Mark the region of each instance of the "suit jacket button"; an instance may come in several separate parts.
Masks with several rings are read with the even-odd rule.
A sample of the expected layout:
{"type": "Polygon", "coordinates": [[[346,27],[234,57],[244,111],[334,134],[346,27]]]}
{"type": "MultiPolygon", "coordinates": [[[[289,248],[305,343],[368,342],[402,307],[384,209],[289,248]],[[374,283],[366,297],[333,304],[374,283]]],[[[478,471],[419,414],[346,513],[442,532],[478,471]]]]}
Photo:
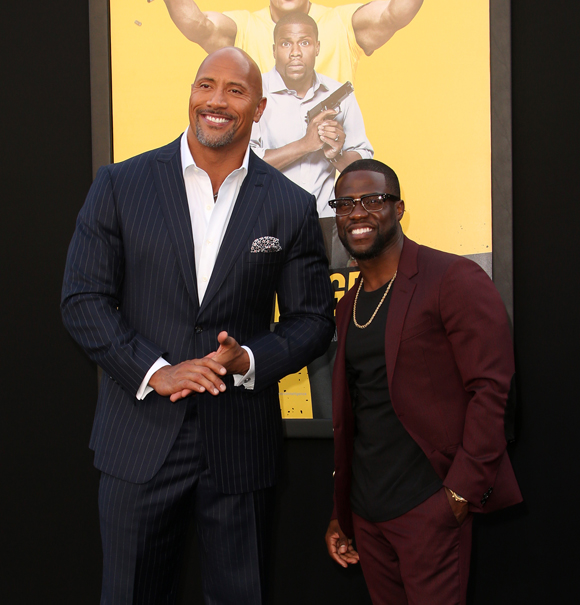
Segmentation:
{"type": "Polygon", "coordinates": [[[200,333],[204,330],[203,329],[200,325],[196,325],[194,328],[195,333],[199,334],[200,333]]]}

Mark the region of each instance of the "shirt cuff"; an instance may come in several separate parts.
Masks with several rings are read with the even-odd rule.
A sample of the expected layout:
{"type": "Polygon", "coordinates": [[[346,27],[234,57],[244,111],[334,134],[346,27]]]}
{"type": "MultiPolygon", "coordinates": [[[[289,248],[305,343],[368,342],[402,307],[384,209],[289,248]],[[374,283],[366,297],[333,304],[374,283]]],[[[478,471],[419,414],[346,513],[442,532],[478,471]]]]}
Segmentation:
{"type": "Polygon", "coordinates": [[[246,350],[248,354],[250,361],[250,366],[248,371],[245,375],[235,374],[233,376],[234,382],[234,386],[238,387],[243,385],[246,389],[250,390],[254,390],[255,378],[255,362],[253,354],[251,350],[246,345],[241,347],[246,350]]]}
{"type": "Polygon", "coordinates": [[[143,400],[148,394],[154,390],[148,383],[152,375],[163,366],[172,365],[160,356],[155,363],[151,367],[145,376],[136,394],[136,398],[139,400],[143,400]]]}

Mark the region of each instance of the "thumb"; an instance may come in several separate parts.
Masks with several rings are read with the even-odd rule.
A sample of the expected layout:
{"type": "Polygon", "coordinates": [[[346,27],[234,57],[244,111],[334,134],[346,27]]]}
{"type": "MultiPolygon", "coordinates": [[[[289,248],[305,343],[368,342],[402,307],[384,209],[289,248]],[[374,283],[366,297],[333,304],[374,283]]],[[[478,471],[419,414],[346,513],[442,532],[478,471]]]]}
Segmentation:
{"type": "Polygon", "coordinates": [[[234,340],[233,338],[229,336],[227,331],[223,331],[218,334],[218,335],[217,339],[219,344],[223,347],[231,346],[233,344],[234,340]]]}
{"type": "Polygon", "coordinates": [[[347,541],[346,538],[339,538],[337,542],[337,546],[340,553],[346,553],[348,549],[347,541]]]}

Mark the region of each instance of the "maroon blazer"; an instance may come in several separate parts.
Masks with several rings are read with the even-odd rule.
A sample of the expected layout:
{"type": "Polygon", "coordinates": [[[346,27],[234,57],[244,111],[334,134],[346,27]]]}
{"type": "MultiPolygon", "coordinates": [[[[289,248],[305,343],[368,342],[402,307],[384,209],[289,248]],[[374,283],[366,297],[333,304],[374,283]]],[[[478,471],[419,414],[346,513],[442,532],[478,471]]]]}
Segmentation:
{"type": "MultiPolygon", "coordinates": [[[[390,393],[394,410],[404,427],[422,449],[445,485],[467,499],[473,511],[488,512],[521,502],[521,495],[506,450],[504,427],[504,412],[514,368],[513,349],[505,307],[492,281],[477,264],[465,258],[421,246],[405,237],[396,279],[393,283],[385,333],[385,357],[390,393]]],[[[335,452],[335,509],[333,514],[346,534],[353,536],[350,500],[354,421],[345,368],[345,342],[358,282],[338,304],[336,314],[338,345],[333,375],[333,417],[335,452]]]]}

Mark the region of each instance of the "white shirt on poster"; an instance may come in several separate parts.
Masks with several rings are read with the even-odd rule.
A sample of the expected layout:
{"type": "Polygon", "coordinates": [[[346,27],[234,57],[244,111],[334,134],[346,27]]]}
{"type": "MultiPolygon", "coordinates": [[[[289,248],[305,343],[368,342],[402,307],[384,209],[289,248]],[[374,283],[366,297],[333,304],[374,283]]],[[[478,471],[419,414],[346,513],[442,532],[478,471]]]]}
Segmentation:
{"type": "MultiPolygon", "coordinates": [[[[316,72],[313,85],[302,99],[297,96],[296,91],[288,89],[278,71],[275,68],[263,75],[263,93],[267,100],[267,105],[261,120],[253,125],[252,136],[250,144],[254,152],[262,159],[267,149],[278,149],[305,136],[307,127],[306,113],[341,86],[339,82],[316,72]]],[[[304,156],[281,170],[291,180],[316,197],[319,218],[334,217],[334,213],[327,203],[333,196],[336,169],[325,156],[322,149],[304,156]]],[[[366,135],[363,117],[353,92],[340,105],[339,112],[334,119],[342,125],[346,138],[341,152],[352,151],[359,153],[362,159],[371,159],[375,153],[366,135]]]]}

